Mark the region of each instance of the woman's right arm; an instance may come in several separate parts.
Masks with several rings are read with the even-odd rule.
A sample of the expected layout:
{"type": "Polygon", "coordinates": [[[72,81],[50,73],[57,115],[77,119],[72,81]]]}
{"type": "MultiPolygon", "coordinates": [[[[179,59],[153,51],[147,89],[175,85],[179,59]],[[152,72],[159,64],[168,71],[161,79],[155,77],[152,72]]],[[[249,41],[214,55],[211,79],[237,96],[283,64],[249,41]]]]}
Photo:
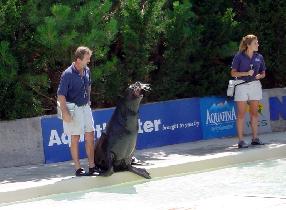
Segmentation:
{"type": "Polygon", "coordinates": [[[246,72],[239,72],[235,69],[232,69],[231,72],[231,76],[234,77],[250,76],[252,76],[254,74],[254,70],[250,70],[246,72]]]}
{"type": "Polygon", "coordinates": [[[231,67],[232,68],[231,71],[231,75],[232,77],[236,77],[240,78],[238,77],[248,76],[252,76],[254,73],[253,69],[246,72],[242,72],[238,71],[241,62],[240,53],[238,53],[234,56],[231,67]]]}

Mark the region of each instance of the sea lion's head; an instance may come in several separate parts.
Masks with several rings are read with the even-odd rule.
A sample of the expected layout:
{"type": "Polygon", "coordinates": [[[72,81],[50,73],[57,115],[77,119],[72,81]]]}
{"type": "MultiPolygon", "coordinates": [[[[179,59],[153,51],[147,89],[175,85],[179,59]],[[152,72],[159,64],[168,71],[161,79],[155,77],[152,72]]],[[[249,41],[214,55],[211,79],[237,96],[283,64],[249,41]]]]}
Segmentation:
{"type": "Polygon", "coordinates": [[[137,112],[139,108],[139,106],[145,92],[150,91],[151,89],[149,84],[145,84],[137,81],[133,84],[132,84],[127,88],[126,93],[125,99],[127,99],[126,102],[126,103],[130,110],[137,112]]]}
{"type": "Polygon", "coordinates": [[[138,97],[142,98],[145,91],[146,92],[151,90],[151,89],[149,84],[144,84],[138,81],[133,84],[132,84],[128,87],[129,95],[132,97],[138,98],[138,97]]]}

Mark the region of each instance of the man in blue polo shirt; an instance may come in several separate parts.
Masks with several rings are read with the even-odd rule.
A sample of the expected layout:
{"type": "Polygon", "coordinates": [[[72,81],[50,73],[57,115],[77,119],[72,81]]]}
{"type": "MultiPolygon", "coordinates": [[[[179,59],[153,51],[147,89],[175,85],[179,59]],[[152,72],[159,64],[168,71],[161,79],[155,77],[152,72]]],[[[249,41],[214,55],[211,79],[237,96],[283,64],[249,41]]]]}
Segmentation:
{"type": "Polygon", "coordinates": [[[62,114],[64,133],[71,136],[71,144],[70,148],[71,154],[76,169],[75,176],[92,175],[96,170],[94,162],[94,125],[91,108],[90,107],[90,94],[91,88],[90,71],[87,65],[89,63],[92,52],[89,48],[81,46],[76,49],[74,56],[74,62],[62,74],[57,93],[62,114]],[[84,135],[85,139],[86,149],[89,165],[89,171],[87,174],[81,166],[79,159],[79,150],[78,146],[80,138],[80,135],[84,135]]]}

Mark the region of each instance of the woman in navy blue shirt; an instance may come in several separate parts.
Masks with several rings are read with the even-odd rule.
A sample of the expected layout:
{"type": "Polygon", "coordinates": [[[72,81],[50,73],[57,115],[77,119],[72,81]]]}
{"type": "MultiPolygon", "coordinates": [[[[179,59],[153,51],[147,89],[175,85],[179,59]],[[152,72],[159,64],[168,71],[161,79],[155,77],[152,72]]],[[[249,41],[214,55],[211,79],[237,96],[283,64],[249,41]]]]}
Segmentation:
{"type": "Polygon", "coordinates": [[[252,134],[252,138],[251,145],[262,145],[263,143],[259,140],[258,135],[258,108],[259,102],[262,98],[262,88],[260,80],[264,78],[266,69],[265,63],[262,54],[257,53],[259,44],[256,35],[247,35],[242,38],[239,48],[239,52],[235,55],[233,59],[231,72],[231,76],[237,78],[237,82],[238,84],[246,81],[246,83],[236,86],[235,94],[234,99],[236,101],[237,109],[237,129],[239,141],[238,142],[238,148],[245,148],[249,145],[244,141],[243,137],[244,123],[247,106],[249,104],[249,111],[251,123],[252,134]]]}

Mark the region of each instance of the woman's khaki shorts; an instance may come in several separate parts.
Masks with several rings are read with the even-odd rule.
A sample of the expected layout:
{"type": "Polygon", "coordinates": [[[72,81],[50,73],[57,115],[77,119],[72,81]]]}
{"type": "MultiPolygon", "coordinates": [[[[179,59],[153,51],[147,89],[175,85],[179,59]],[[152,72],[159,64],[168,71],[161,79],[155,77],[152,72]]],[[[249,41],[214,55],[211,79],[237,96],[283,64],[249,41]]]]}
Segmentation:
{"type": "MultiPolygon", "coordinates": [[[[257,100],[261,100],[262,98],[262,86],[260,81],[258,80],[256,81],[254,81],[240,85],[236,86],[235,90],[235,94],[234,101],[244,101],[257,100]]],[[[244,82],[242,81],[237,81],[237,83],[244,82]]]]}
{"type": "Polygon", "coordinates": [[[73,113],[71,113],[72,119],[73,120],[69,123],[63,122],[64,133],[67,135],[81,135],[87,132],[91,132],[95,130],[94,127],[94,123],[91,109],[89,105],[80,106],[80,107],[75,105],[75,108],[73,113]]]}

